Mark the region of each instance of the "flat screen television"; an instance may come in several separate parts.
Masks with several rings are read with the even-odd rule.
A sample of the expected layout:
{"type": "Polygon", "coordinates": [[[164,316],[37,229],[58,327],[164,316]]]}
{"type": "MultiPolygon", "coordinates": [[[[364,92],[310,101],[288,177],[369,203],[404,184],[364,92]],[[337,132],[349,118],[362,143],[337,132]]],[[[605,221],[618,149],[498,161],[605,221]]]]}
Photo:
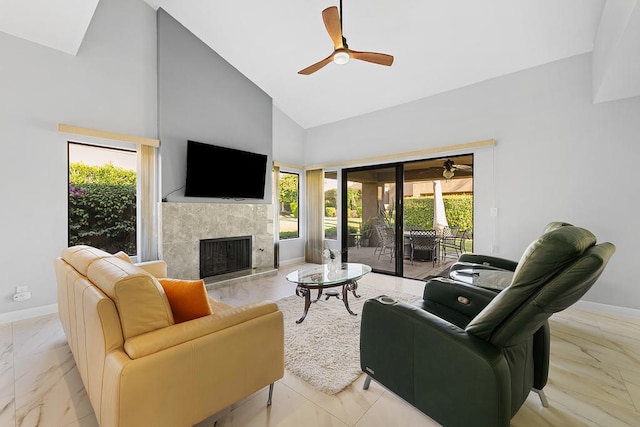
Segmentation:
{"type": "Polygon", "coordinates": [[[187,158],[186,173],[185,196],[192,197],[250,199],[264,199],[265,184],[267,165],[267,155],[213,145],[189,140],[187,146],[187,158]]]}

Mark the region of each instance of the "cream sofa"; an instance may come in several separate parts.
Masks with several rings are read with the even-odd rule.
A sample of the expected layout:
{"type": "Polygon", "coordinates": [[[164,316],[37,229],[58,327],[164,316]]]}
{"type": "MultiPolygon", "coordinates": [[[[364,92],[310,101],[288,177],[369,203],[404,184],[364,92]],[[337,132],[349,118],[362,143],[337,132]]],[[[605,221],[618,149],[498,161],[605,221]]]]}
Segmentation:
{"type": "Polygon", "coordinates": [[[58,286],[59,315],[78,369],[100,426],[138,427],[143,426],[169,427],[192,426],[262,388],[269,386],[269,405],[274,382],[284,376],[284,337],[283,316],[275,303],[267,301],[235,307],[210,299],[213,314],[176,324],[167,298],[156,277],[166,277],[166,264],[160,261],[137,264],[89,246],[76,246],[64,250],[54,262],[58,286]]]}

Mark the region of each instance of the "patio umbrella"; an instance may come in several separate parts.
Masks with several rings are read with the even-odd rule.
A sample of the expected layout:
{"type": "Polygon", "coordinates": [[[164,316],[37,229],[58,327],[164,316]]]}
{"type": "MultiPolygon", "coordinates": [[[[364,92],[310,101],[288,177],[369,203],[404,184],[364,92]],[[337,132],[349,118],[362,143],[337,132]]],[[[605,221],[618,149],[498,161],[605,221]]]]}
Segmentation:
{"type": "Polygon", "coordinates": [[[434,210],[433,229],[436,230],[437,234],[440,235],[444,227],[449,225],[446,218],[445,210],[442,193],[442,189],[440,180],[434,180],[433,183],[434,205],[434,210]]]}

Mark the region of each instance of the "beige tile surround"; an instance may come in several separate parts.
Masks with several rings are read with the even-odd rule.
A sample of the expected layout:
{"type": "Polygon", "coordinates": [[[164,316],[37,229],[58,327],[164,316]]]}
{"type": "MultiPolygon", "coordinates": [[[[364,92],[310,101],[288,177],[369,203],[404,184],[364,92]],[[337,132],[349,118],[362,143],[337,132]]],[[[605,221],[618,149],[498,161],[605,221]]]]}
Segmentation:
{"type": "Polygon", "coordinates": [[[252,265],[255,272],[273,269],[274,257],[274,225],[273,208],[271,204],[231,204],[197,203],[173,203],[168,202],[159,204],[160,231],[159,236],[160,258],[167,262],[169,276],[187,279],[199,279],[199,243],[201,239],[208,239],[244,236],[252,236],[252,265]]]}

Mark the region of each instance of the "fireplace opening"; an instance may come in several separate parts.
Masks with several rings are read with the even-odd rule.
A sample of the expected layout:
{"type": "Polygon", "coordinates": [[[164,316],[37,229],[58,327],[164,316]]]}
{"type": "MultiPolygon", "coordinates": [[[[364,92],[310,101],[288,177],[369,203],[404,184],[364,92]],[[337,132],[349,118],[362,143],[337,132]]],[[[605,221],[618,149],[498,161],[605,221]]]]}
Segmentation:
{"type": "Polygon", "coordinates": [[[200,278],[204,278],[212,276],[244,270],[252,268],[252,236],[241,236],[236,237],[209,239],[200,240],[200,278]]]}

